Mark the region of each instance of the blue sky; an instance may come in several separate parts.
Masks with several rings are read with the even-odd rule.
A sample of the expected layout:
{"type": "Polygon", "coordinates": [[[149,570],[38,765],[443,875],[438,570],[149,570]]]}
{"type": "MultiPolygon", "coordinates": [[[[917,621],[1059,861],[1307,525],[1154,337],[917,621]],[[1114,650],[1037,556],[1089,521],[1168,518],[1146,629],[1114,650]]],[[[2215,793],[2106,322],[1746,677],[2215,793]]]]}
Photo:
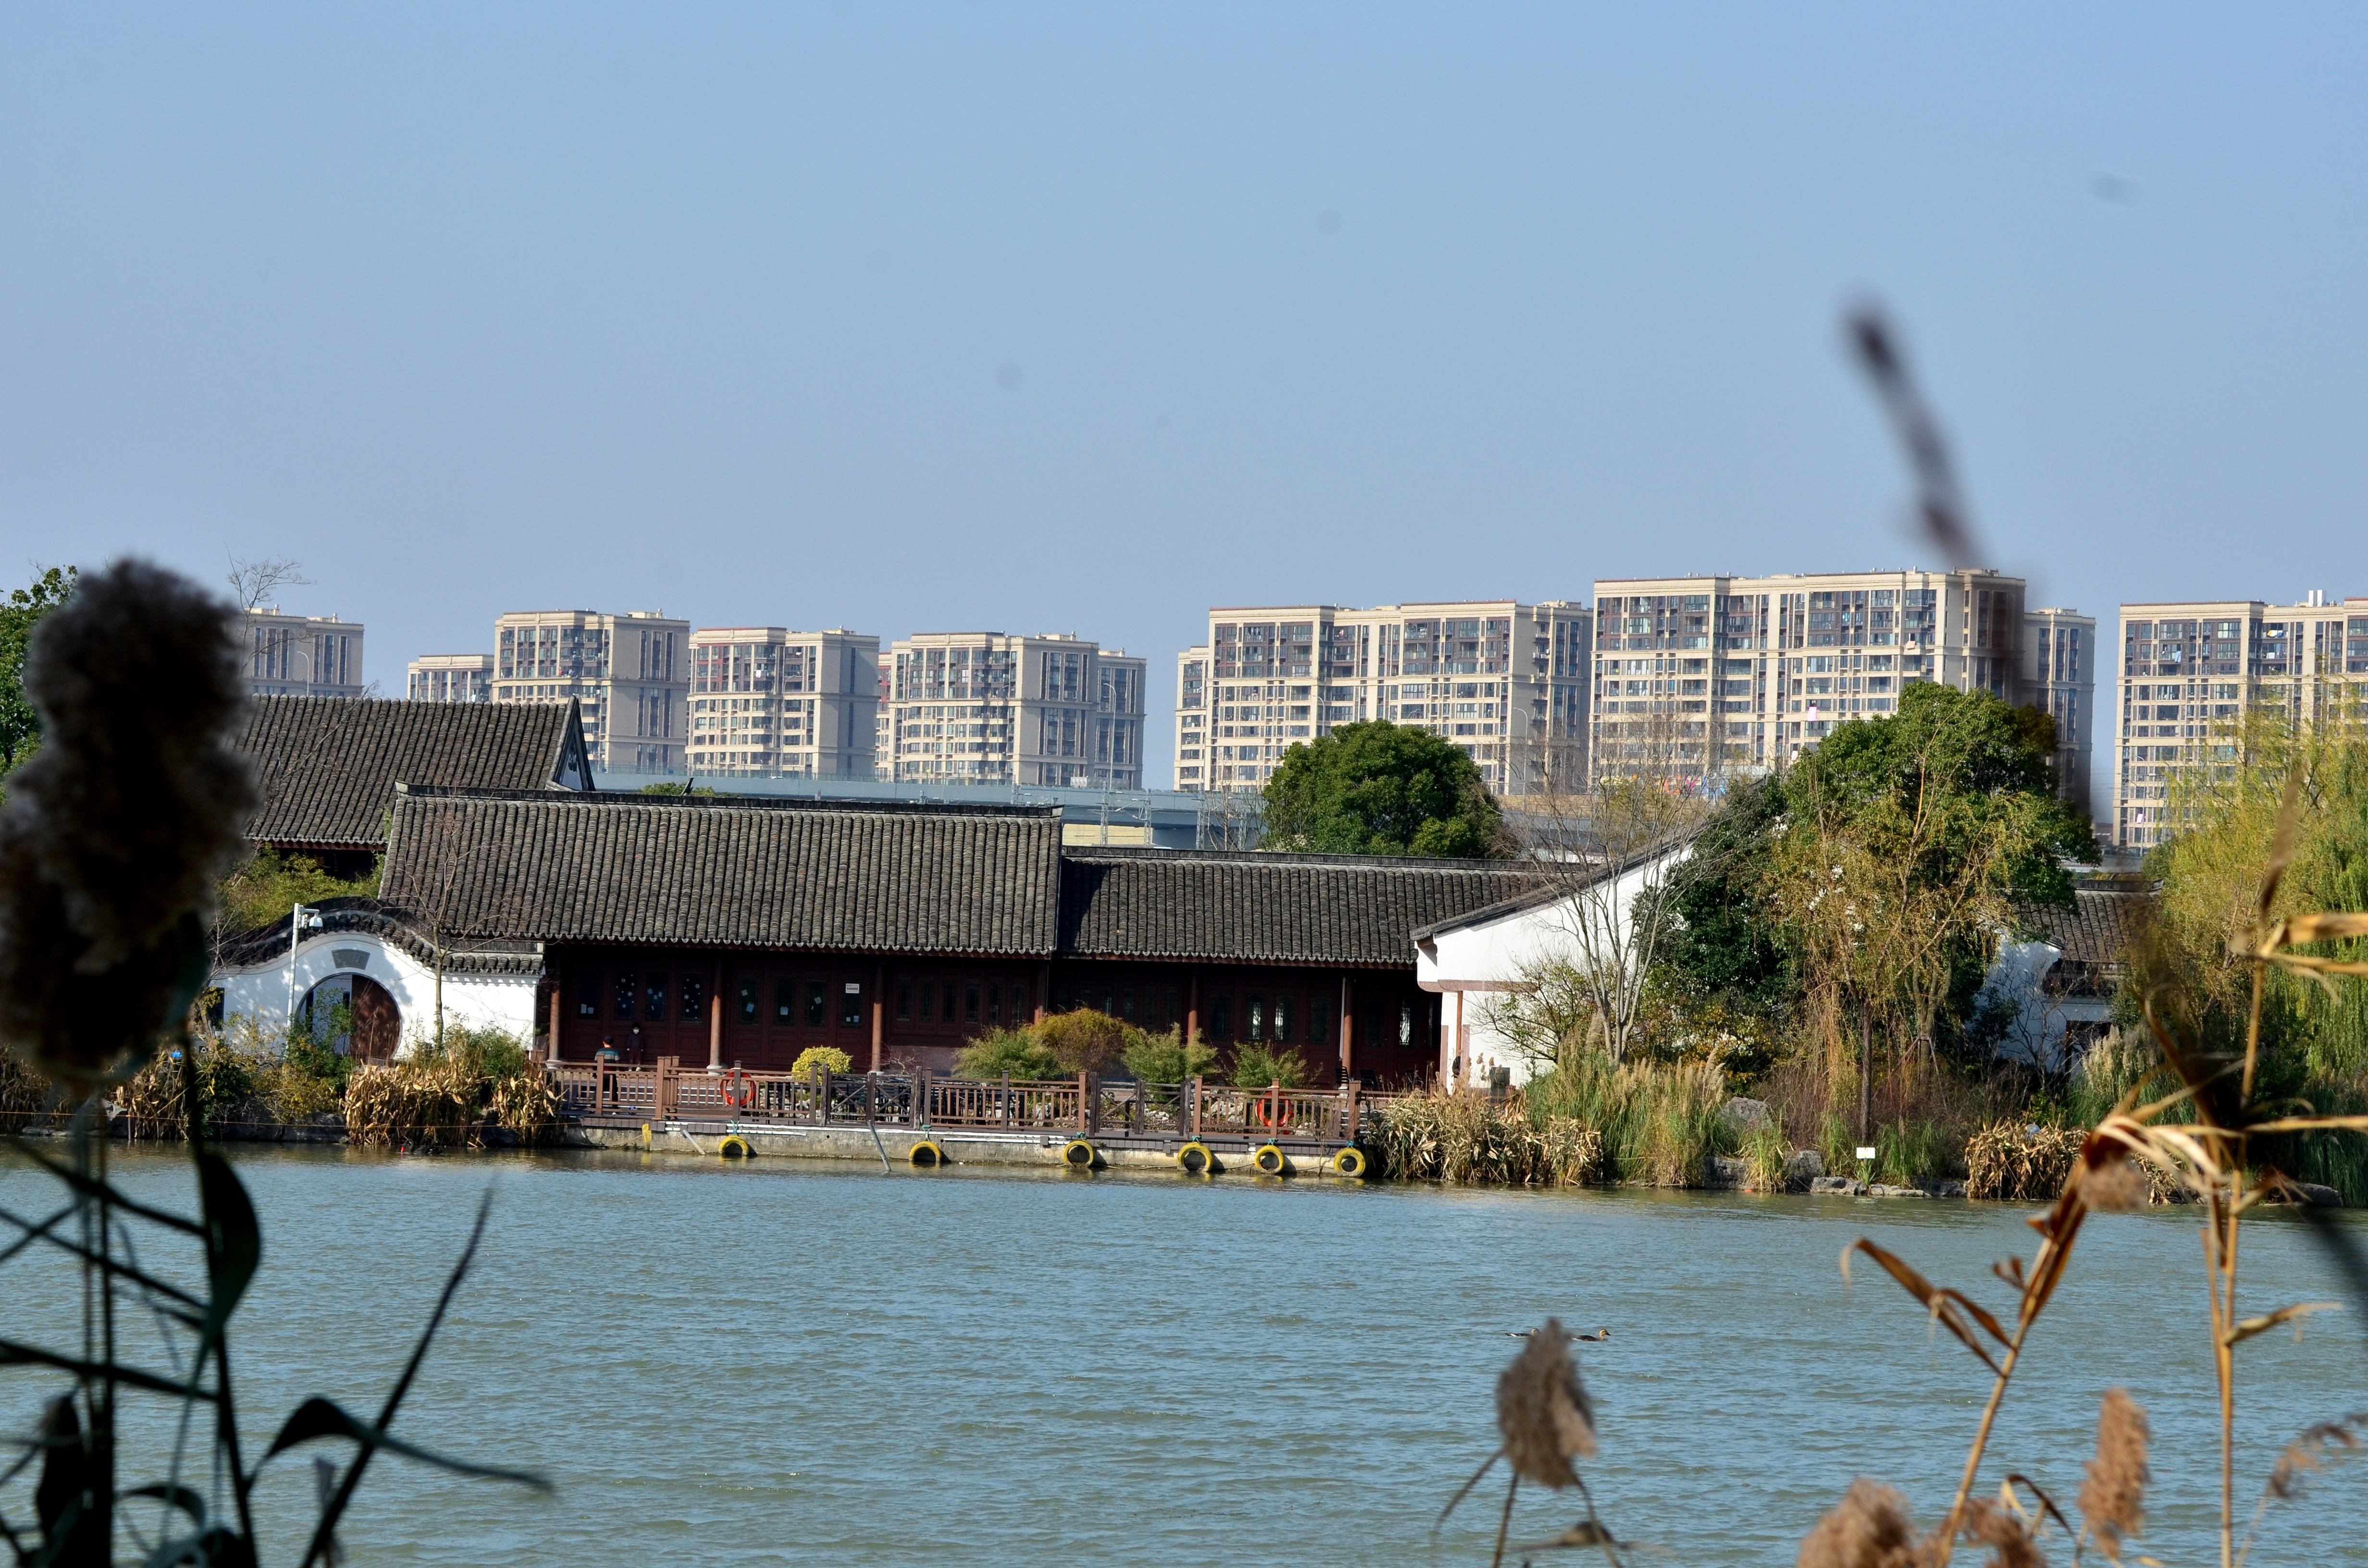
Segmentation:
{"type": "Polygon", "coordinates": [[[1857,568],[1912,562],[1902,466],[1839,350],[1838,312],[1870,292],[1894,310],[1953,439],[1987,553],[2051,601],[2104,615],[2123,598],[2367,593],[2359,434],[2368,404],[2366,11],[2289,6],[833,6],[12,7],[0,29],[0,570],[137,551],[217,577],[225,553],[298,556],[317,583],[287,602],[368,622],[370,675],[393,691],[413,654],[484,648],[503,608],[661,608],[700,623],[1079,631],[1151,656],[1157,693],[1211,602],[1590,596],[1598,575],[1857,568]]]}

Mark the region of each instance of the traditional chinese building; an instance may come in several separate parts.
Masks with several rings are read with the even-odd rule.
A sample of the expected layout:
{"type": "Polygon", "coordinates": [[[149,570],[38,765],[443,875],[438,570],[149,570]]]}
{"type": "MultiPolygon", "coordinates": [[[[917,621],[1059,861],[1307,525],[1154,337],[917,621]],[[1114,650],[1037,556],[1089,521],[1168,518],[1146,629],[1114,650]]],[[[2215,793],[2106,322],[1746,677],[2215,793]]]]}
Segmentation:
{"type": "Polygon", "coordinates": [[[628,1059],[784,1069],[813,1045],[843,1049],[858,1070],[909,1065],[942,1070],[967,1040],[1071,1006],[1092,1006],[1156,1031],[1174,1027],[1224,1050],[1251,1042],[1299,1051],[1320,1074],[1388,1085],[1438,1072],[1439,999],[1417,985],[1414,930],[1517,894],[1529,878],[1499,862],[1062,847],[1059,809],[408,788],[396,790],[381,904],[340,913],[296,949],[400,946],[402,937],[361,929],[370,920],[437,934],[446,951],[508,970],[529,947],[541,960],[531,999],[518,987],[505,1026],[561,1060],[589,1060],[606,1042],[628,1059]]]}

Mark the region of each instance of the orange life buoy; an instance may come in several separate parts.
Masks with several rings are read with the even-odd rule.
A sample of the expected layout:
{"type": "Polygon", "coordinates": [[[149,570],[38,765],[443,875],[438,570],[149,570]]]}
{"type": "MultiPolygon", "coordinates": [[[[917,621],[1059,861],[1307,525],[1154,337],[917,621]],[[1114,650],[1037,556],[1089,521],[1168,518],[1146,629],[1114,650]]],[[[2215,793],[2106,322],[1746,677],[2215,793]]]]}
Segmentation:
{"type": "Polygon", "coordinates": [[[724,1105],[735,1109],[745,1109],[753,1104],[755,1094],[755,1083],[752,1075],[744,1069],[735,1067],[723,1075],[720,1085],[720,1094],[724,1105]]]}

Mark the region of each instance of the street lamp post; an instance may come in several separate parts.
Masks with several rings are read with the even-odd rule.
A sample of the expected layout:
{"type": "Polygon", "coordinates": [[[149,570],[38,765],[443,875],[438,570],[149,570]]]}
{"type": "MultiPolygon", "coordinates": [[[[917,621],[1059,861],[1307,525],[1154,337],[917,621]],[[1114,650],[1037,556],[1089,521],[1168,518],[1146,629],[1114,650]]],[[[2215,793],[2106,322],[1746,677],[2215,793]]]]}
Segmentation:
{"type": "Polygon", "coordinates": [[[287,1024],[292,1028],[296,1005],[296,962],[298,948],[302,933],[309,929],[320,929],[323,925],[320,910],[298,903],[292,905],[286,1017],[287,1024]]]}

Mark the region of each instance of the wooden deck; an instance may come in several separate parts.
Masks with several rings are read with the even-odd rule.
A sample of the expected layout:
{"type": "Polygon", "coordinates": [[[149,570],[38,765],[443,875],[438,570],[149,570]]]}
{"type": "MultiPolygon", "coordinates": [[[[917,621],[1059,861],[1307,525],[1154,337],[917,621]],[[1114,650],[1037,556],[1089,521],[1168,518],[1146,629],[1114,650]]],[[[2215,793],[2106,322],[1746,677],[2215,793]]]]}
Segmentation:
{"type": "Polygon", "coordinates": [[[875,1127],[924,1134],[944,1132],[1085,1139],[1109,1148],[1174,1149],[1192,1141],[1224,1149],[1247,1149],[1271,1142],[1294,1154],[1326,1154],[1357,1142],[1361,1124],[1380,1098],[1350,1083],[1337,1090],[1248,1089],[1193,1081],[1177,1085],[1102,1080],[1091,1074],[1045,1083],[957,1078],[926,1073],[830,1075],[802,1079],[784,1074],[719,1074],[662,1058],[654,1067],[569,1062],[552,1069],[566,1119],[587,1125],[690,1124],[709,1128],[875,1127]],[[726,1088],[749,1101],[744,1108],[726,1101],[726,1088]]]}

